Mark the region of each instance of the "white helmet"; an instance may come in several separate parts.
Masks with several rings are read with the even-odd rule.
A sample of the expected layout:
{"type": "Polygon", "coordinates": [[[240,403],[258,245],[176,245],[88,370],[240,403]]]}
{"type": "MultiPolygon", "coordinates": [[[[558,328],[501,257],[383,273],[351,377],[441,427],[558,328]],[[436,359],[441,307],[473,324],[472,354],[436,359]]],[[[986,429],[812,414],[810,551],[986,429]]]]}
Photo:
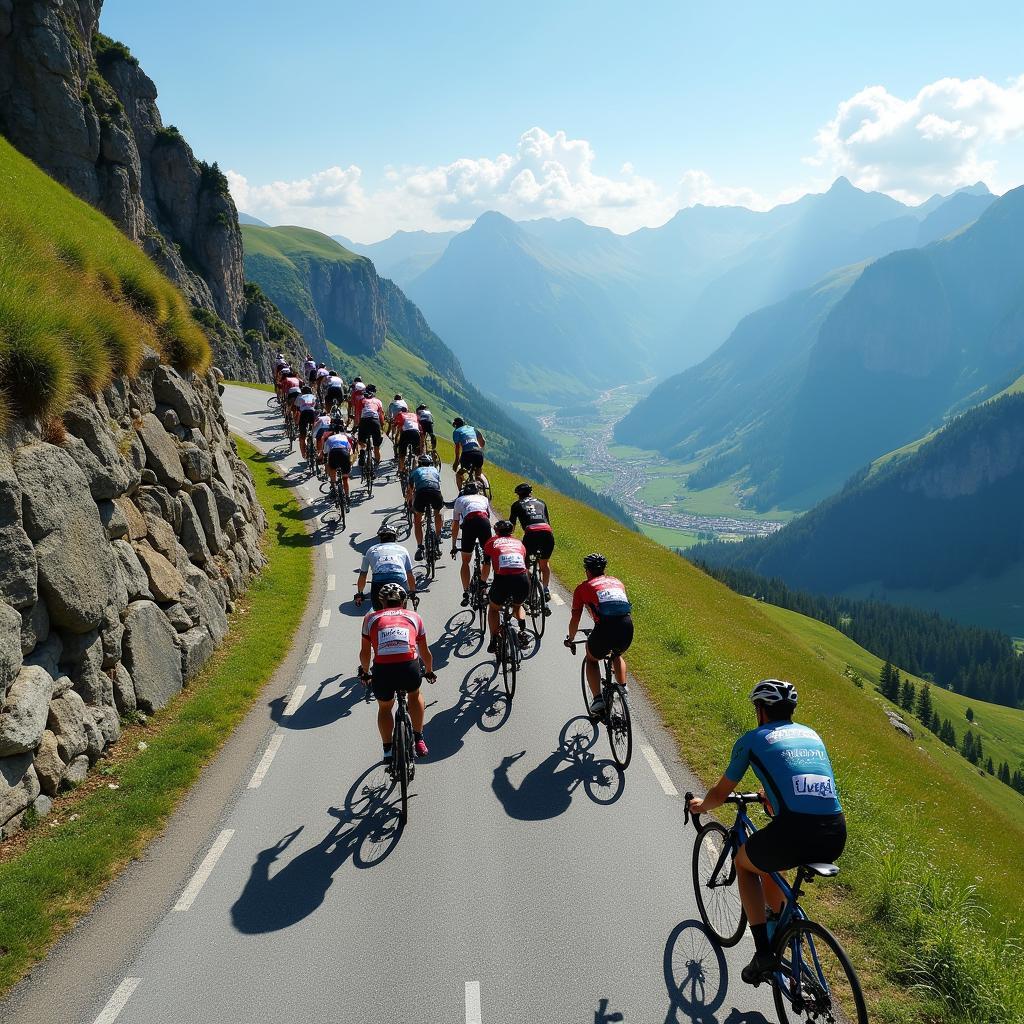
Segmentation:
{"type": "Polygon", "coordinates": [[[362,382],[355,382],[352,386],[353,392],[363,392],[365,389],[365,384],[362,382]]]}
{"type": "Polygon", "coordinates": [[[756,704],[761,703],[767,705],[788,704],[793,707],[797,706],[798,695],[796,689],[790,682],[774,679],[765,679],[757,683],[750,695],[751,701],[756,704]]]}

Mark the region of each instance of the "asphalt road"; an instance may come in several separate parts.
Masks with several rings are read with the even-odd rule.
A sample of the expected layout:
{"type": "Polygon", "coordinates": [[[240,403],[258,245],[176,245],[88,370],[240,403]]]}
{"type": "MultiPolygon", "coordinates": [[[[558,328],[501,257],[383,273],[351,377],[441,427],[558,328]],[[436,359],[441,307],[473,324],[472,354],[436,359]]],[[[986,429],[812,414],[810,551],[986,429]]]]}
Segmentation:
{"type": "MultiPolygon", "coordinates": [[[[613,767],[606,739],[582,715],[578,662],[560,645],[568,622],[567,592],[560,586],[545,640],[525,663],[514,703],[508,704],[492,660],[457,602],[461,592],[456,565],[446,556],[421,603],[439,679],[426,690],[428,758],[417,766],[408,826],[402,831],[383,769],[373,708],[355,677],[361,614],[351,602],[359,559],[383,518],[396,512],[400,493],[385,461],[386,484],[352,508],[347,531],[338,533],[315,482],[307,483],[262,392],[230,386],[223,400],[232,428],[271,456],[300,501],[316,542],[315,610],[286,668],[173,820],[166,834],[0,1010],[0,1021],[82,1024],[163,1024],[273,1021],[282,1024],[584,1024],[684,1022],[744,1024],[775,1020],[768,989],[744,986],[738,971],[752,953],[749,939],[723,954],[702,934],[689,878],[693,829],[683,829],[682,792],[694,786],[637,685],[631,686],[635,733],[633,762],[624,776],[613,767]]],[[[454,497],[454,480],[448,472],[446,498],[454,497]]]]}

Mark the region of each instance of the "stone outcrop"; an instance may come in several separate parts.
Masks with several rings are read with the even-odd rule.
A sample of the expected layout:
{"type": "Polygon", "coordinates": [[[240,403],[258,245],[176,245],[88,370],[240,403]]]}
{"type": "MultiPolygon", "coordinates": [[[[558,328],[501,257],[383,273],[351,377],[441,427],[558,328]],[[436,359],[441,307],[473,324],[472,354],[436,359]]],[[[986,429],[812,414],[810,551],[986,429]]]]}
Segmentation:
{"type": "Polygon", "coordinates": [[[217,363],[229,377],[247,380],[265,379],[272,349],[285,348],[296,358],[300,341],[293,330],[282,328],[257,307],[250,316],[251,299],[245,292],[241,233],[226,179],[217,166],[199,162],[177,128],[164,125],[156,104],[157,89],[127,48],[97,31],[102,0],[0,0],[0,133],[66,187],[102,211],[149,254],[184,293],[211,338],[217,363]]]}
{"type": "Polygon", "coordinates": [[[227,607],[265,562],[258,542],[266,523],[248,471],[229,438],[214,374],[183,376],[148,354],[138,379],[117,379],[101,396],[77,398],[65,418],[66,439],[59,445],[46,440],[37,424],[18,420],[0,435],[0,613],[0,838],[13,834],[31,806],[39,817],[49,811],[51,797],[84,779],[90,768],[121,735],[121,715],[159,711],[202,670],[228,631],[227,607]]]}

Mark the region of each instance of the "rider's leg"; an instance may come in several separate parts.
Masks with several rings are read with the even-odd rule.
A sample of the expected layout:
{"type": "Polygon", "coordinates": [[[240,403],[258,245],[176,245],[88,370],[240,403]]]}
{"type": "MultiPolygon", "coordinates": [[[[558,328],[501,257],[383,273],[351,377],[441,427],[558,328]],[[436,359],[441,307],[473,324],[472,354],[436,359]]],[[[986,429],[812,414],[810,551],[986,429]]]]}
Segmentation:
{"type": "Polygon", "coordinates": [[[422,547],[424,542],[423,533],[423,513],[416,511],[414,519],[414,530],[416,542],[418,547],[422,547]]]}
{"type": "Polygon", "coordinates": [[[513,616],[518,622],[520,630],[526,629],[526,617],[522,604],[516,604],[513,608],[513,616]]]}
{"type": "Polygon", "coordinates": [[[599,662],[587,651],[585,654],[585,668],[587,680],[591,692],[594,697],[600,696],[601,691],[600,668],[599,662]]]}
{"type": "Polygon", "coordinates": [[[443,528],[443,516],[440,510],[434,512],[434,523],[435,535],[438,540],[440,544],[440,539],[443,528]]]}
{"type": "Polygon", "coordinates": [[[550,583],[550,572],[549,561],[546,559],[541,559],[539,562],[541,573],[543,586],[547,589],[550,583]]]}
{"type": "Polygon", "coordinates": [[[343,487],[344,492],[347,498],[349,495],[349,475],[345,474],[342,479],[343,487]]]}
{"type": "Polygon", "coordinates": [[[414,732],[418,734],[422,733],[423,729],[425,713],[425,702],[422,690],[418,689],[408,693],[408,706],[414,732]]]}
{"type": "Polygon", "coordinates": [[[626,680],[627,671],[625,659],[622,655],[615,655],[612,659],[612,663],[613,673],[617,682],[621,685],[626,685],[627,679],[626,680]]]}
{"type": "Polygon", "coordinates": [[[470,583],[471,575],[470,567],[471,553],[463,553],[462,558],[462,563],[460,573],[463,591],[468,591],[470,583]]]}
{"type": "Polygon", "coordinates": [[[394,703],[394,699],[387,701],[378,701],[377,722],[379,731],[383,744],[386,746],[392,744],[394,729],[394,719],[393,715],[394,703]]]}
{"type": "Polygon", "coordinates": [[[499,626],[500,614],[500,606],[493,602],[489,602],[487,615],[489,632],[492,639],[496,634],[499,626]]]}

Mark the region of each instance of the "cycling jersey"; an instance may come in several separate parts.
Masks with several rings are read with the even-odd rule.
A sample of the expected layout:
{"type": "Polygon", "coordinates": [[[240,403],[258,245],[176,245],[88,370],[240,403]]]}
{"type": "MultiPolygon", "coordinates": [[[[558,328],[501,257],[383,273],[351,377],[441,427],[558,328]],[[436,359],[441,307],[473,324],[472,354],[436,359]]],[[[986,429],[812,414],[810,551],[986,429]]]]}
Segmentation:
{"type": "Polygon", "coordinates": [[[324,443],[323,448],[325,453],[337,450],[348,453],[351,453],[353,447],[351,438],[345,433],[334,433],[327,437],[324,443]]]}
{"type": "Polygon", "coordinates": [[[397,414],[393,419],[393,424],[402,431],[414,432],[418,434],[420,431],[420,425],[416,414],[408,411],[404,411],[397,414]]]}
{"type": "Polygon", "coordinates": [[[737,739],[725,776],[737,785],[750,766],[763,786],[776,814],[793,813],[817,815],[833,815],[841,813],[833,771],[825,746],[816,732],[809,727],[793,722],[766,722],[737,739]]]}
{"type": "Polygon", "coordinates": [[[293,388],[301,388],[301,383],[299,379],[293,375],[282,378],[281,385],[282,390],[287,391],[293,388]]]}
{"type": "Polygon", "coordinates": [[[295,385],[287,389],[287,402],[290,407],[294,407],[295,401],[302,393],[299,385],[295,385]]]}
{"type": "Polygon", "coordinates": [[[441,475],[439,470],[431,465],[427,467],[419,467],[412,471],[410,475],[410,482],[415,491],[430,489],[439,491],[441,487],[441,475]]]}
{"type": "Polygon", "coordinates": [[[300,393],[294,400],[294,408],[300,412],[308,412],[312,413],[315,409],[316,403],[316,397],[312,394],[304,394],[300,393]]]}
{"type": "Polygon", "coordinates": [[[373,649],[375,663],[392,664],[414,661],[418,656],[417,644],[418,638],[425,638],[425,628],[421,617],[415,612],[398,607],[369,612],[363,619],[362,635],[369,638],[373,649]]]}
{"type": "Polygon", "coordinates": [[[595,622],[599,622],[603,619],[625,616],[631,614],[631,607],[623,583],[616,578],[606,575],[602,575],[585,581],[576,588],[573,595],[572,610],[575,614],[586,606],[595,622]]]}
{"type": "Polygon", "coordinates": [[[325,387],[328,389],[343,389],[344,385],[343,379],[339,376],[335,375],[329,375],[325,387]]]}
{"type": "Polygon", "coordinates": [[[495,536],[488,540],[483,547],[484,554],[491,562],[495,569],[496,574],[500,576],[515,575],[526,575],[527,571],[526,562],[526,550],[521,541],[512,537],[499,537],[495,536]]]}
{"type": "Polygon", "coordinates": [[[403,400],[396,401],[392,401],[388,408],[388,418],[393,421],[399,413],[403,413],[408,411],[408,404],[403,400]]]}
{"type": "Polygon", "coordinates": [[[404,588],[407,575],[412,572],[412,560],[402,544],[375,544],[363,557],[363,564],[359,571],[364,575],[373,572],[373,583],[400,583],[404,588]]]}
{"type": "Polygon", "coordinates": [[[330,376],[329,371],[325,368],[317,368],[316,375],[316,379],[318,382],[330,376]]]}
{"type": "Polygon", "coordinates": [[[308,359],[303,362],[303,372],[307,379],[316,369],[316,364],[314,360],[308,359]]]}
{"type": "Polygon", "coordinates": [[[518,522],[523,526],[524,532],[532,532],[537,531],[552,532],[546,505],[543,501],[532,497],[528,497],[517,501],[511,506],[510,519],[514,527],[518,522]]]}
{"type": "Polygon", "coordinates": [[[378,398],[363,398],[359,405],[359,411],[358,418],[362,421],[370,420],[378,423],[382,421],[384,417],[384,413],[382,404],[378,398]]]}
{"type": "Polygon", "coordinates": [[[434,422],[432,413],[428,410],[425,409],[418,412],[417,415],[419,422],[424,428],[432,430],[434,422]]]}
{"type": "Polygon", "coordinates": [[[453,435],[453,440],[455,444],[461,445],[464,452],[474,451],[481,447],[477,438],[477,433],[476,428],[466,425],[456,429],[453,435]]]}
{"type": "Polygon", "coordinates": [[[313,426],[314,436],[317,436],[324,431],[331,429],[332,417],[328,415],[323,415],[314,420],[313,426]]]}
{"type": "Polygon", "coordinates": [[[455,500],[453,508],[453,522],[458,523],[468,519],[483,518],[490,520],[490,508],[488,500],[484,495],[476,495],[461,495],[455,500]]]}

